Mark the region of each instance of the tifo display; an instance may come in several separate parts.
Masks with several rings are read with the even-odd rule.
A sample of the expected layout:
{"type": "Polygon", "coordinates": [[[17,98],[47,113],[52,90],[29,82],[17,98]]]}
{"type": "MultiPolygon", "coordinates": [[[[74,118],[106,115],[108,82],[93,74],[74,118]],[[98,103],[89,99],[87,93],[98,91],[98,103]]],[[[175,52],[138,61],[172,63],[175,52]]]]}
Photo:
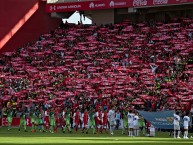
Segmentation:
{"type": "MultiPolygon", "coordinates": [[[[188,134],[189,119],[193,93],[192,86],[192,78],[193,64],[192,51],[193,45],[192,41],[193,23],[193,19],[181,18],[179,19],[173,19],[170,23],[152,22],[146,22],[134,24],[130,21],[126,20],[119,24],[98,26],[94,25],[76,25],[68,23],[61,25],[60,27],[48,34],[41,35],[38,41],[29,44],[12,52],[3,53],[0,57],[1,62],[0,69],[1,74],[0,79],[1,105],[3,112],[2,116],[6,116],[10,130],[13,115],[20,118],[19,130],[22,126],[26,131],[26,114],[31,120],[33,133],[38,127],[41,131],[48,130],[53,133],[57,126],[57,122],[64,132],[68,129],[71,133],[71,123],[77,132],[79,124],[85,124],[82,131],[87,133],[90,126],[95,134],[95,129],[100,133],[107,132],[107,125],[112,135],[115,127],[119,128],[120,119],[123,119],[123,134],[128,132],[130,136],[138,136],[139,132],[139,127],[144,128],[143,118],[140,127],[138,122],[140,117],[135,110],[157,111],[176,110],[183,118],[184,124],[184,138],[187,138],[188,134]]],[[[176,133],[180,129],[176,127],[176,133]]],[[[176,122],[179,122],[178,116],[176,122]]]]}

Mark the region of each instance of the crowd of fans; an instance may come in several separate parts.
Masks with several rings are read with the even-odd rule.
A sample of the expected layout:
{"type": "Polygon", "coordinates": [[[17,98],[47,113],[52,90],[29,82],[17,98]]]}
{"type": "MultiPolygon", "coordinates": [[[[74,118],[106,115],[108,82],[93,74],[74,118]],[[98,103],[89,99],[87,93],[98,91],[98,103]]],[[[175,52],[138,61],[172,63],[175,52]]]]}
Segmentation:
{"type": "Polygon", "coordinates": [[[135,24],[128,20],[126,20],[119,24],[98,26],[94,25],[78,25],[66,23],[48,34],[41,35],[38,41],[29,44],[12,52],[6,52],[0,55],[0,97],[1,109],[5,110],[10,107],[20,110],[29,110],[39,106],[46,110],[52,107],[68,107],[73,109],[77,108],[84,109],[115,106],[121,110],[125,110],[136,109],[149,111],[166,110],[172,109],[186,111],[191,109],[193,90],[192,91],[193,71],[193,35],[193,19],[180,18],[182,19],[174,19],[170,22],[166,23],[156,22],[145,22],[135,24]]]}

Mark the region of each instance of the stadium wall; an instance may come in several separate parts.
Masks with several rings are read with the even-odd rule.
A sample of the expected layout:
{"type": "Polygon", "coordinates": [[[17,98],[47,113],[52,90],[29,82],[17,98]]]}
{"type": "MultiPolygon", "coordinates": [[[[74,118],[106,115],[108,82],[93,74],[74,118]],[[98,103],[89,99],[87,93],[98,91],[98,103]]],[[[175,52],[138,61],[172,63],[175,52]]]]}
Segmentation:
{"type": "Polygon", "coordinates": [[[102,24],[110,24],[110,23],[114,24],[114,9],[107,9],[105,10],[96,10],[92,11],[92,23],[95,24],[99,25],[102,24]]]}
{"type": "Polygon", "coordinates": [[[42,0],[29,0],[31,1],[25,0],[1,0],[0,10],[1,16],[0,14],[0,19],[3,20],[0,24],[0,53],[7,51],[11,51],[17,48],[22,46],[27,43],[35,40],[38,39],[39,35],[45,33],[47,33],[59,26],[60,22],[61,24],[61,19],[51,18],[49,14],[45,12],[46,1],[42,0]],[[32,14],[28,18],[27,14],[32,14]]]}

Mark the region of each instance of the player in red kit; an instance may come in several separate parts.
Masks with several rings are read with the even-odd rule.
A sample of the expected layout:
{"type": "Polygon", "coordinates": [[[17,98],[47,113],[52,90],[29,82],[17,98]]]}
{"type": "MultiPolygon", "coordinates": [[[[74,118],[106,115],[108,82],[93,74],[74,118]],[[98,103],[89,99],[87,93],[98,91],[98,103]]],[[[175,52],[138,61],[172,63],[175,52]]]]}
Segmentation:
{"type": "Polygon", "coordinates": [[[88,118],[89,118],[87,109],[85,109],[84,113],[82,115],[84,127],[83,127],[82,131],[84,134],[84,130],[86,130],[86,134],[88,134],[88,118]]]}
{"type": "Polygon", "coordinates": [[[45,124],[44,125],[46,126],[44,126],[46,129],[46,131],[49,131],[50,126],[48,125],[50,124],[49,117],[49,113],[50,113],[48,109],[45,111],[45,115],[44,120],[45,124]]]}
{"type": "Polygon", "coordinates": [[[96,120],[97,132],[100,131],[98,132],[102,133],[102,126],[103,122],[101,121],[103,121],[101,108],[98,109],[100,110],[96,112],[96,120]]]}
{"type": "Polygon", "coordinates": [[[103,119],[103,130],[107,133],[108,133],[107,130],[108,116],[107,109],[105,109],[102,115],[103,119]]]}
{"type": "Polygon", "coordinates": [[[80,123],[80,112],[78,108],[77,108],[75,113],[74,114],[74,121],[76,126],[75,129],[76,133],[78,131],[78,127],[80,123]]]}

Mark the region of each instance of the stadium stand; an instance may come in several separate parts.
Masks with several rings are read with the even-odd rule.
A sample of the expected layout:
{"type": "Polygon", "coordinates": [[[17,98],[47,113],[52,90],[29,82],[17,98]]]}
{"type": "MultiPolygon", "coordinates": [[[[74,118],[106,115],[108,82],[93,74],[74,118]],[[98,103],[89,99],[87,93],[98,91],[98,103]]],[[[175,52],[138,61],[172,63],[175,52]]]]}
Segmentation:
{"type": "Polygon", "coordinates": [[[100,106],[116,105],[123,109],[132,108],[150,110],[166,110],[171,109],[190,110],[193,91],[192,89],[193,73],[192,55],[193,45],[192,41],[193,23],[193,19],[180,18],[182,19],[173,19],[170,23],[152,22],[146,22],[134,24],[130,21],[126,20],[119,24],[95,26],[96,25],[76,25],[67,23],[59,27],[50,33],[46,34],[40,36],[38,41],[33,43],[29,43],[26,47],[20,48],[13,52],[6,52],[0,55],[0,98],[2,106],[6,106],[10,100],[17,103],[17,108],[28,107],[34,107],[34,104],[39,104],[58,106],[68,104],[71,108],[79,106],[83,108],[94,105],[95,107],[100,106]]]}

